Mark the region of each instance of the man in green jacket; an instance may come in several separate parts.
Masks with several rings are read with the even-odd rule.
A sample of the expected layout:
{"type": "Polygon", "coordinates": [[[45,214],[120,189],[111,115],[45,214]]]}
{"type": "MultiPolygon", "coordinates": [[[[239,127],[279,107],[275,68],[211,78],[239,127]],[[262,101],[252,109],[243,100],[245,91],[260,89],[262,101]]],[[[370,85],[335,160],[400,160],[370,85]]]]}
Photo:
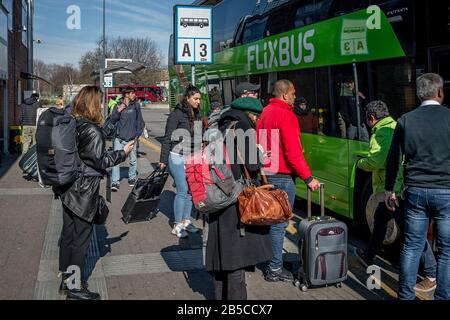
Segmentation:
{"type": "MultiPolygon", "coordinates": [[[[373,101],[366,106],[366,118],[368,125],[372,128],[368,155],[357,162],[357,167],[365,171],[372,172],[372,180],[373,196],[377,198],[379,202],[374,215],[374,226],[372,236],[366,250],[357,249],[356,253],[360,261],[366,266],[374,264],[374,260],[376,255],[381,248],[386,235],[388,223],[394,218],[400,228],[402,228],[404,215],[402,206],[395,212],[389,211],[384,202],[385,174],[385,170],[387,157],[397,123],[390,115],[387,105],[381,101],[373,101]]],[[[430,245],[427,242],[422,255],[423,268],[426,277],[423,281],[416,285],[416,290],[426,292],[433,290],[436,286],[436,261],[430,245]]],[[[401,189],[402,181],[402,172],[397,177],[395,188],[396,192],[401,189]]]]}

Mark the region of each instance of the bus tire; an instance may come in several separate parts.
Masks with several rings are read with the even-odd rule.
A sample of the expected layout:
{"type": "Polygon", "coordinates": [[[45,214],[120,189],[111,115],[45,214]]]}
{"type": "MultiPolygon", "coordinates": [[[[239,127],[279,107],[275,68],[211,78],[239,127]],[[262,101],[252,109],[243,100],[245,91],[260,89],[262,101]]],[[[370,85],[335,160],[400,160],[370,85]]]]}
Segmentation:
{"type": "Polygon", "coordinates": [[[203,28],[205,26],[202,24],[200,24],[200,28],[203,28]]]}
{"type": "Polygon", "coordinates": [[[369,199],[372,193],[372,183],[371,179],[366,179],[362,185],[361,192],[359,197],[359,201],[356,212],[356,222],[358,231],[361,237],[367,241],[370,237],[371,233],[367,219],[366,212],[366,207],[369,199]]]}

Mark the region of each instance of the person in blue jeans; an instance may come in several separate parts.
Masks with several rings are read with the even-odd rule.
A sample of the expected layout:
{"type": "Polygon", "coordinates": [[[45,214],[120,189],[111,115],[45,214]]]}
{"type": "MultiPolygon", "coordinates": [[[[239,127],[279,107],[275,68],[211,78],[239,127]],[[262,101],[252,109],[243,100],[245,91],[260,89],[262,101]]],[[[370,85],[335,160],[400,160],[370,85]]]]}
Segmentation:
{"type": "MultiPolygon", "coordinates": [[[[202,122],[199,108],[201,100],[201,94],[198,88],[190,85],[185,91],[182,102],[171,112],[167,120],[164,139],[161,147],[160,164],[160,168],[164,169],[168,166],[169,171],[175,182],[176,188],[176,194],[174,204],[174,226],[171,233],[179,238],[184,238],[188,236],[187,232],[196,234],[199,230],[192,223],[190,219],[193,204],[191,195],[189,193],[185,169],[186,157],[193,153],[195,148],[194,137],[195,127],[199,125],[201,129],[202,122]]],[[[202,134],[202,130],[198,131],[202,134]]]]}
{"type": "Polygon", "coordinates": [[[435,300],[450,300],[450,150],[450,109],[442,105],[444,98],[444,81],[438,74],[429,73],[421,76],[417,79],[417,95],[422,103],[419,107],[399,118],[397,123],[387,161],[385,192],[385,203],[391,211],[397,210],[399,203],[394,188],[395,181],[402,159],[404,168],[405,200],[405,216],[404,239],[400,257],[400,271],[398,297],[403,300],[411,300],[415,299],[414,287],[416,283],[420,257],[426,243],[430,219],[434,220],[437,251],[437,268],[436,277],[437,285],[434,295],[435,300]]]}
{"type": "MultiPolygon", "coordinates": [[[[274,98],[270,99],[269,105],[264,108],[261,116],[257,124],[257,131],[259,142],[265,151],[271,154],[269,158],[269,162],[264,169],[270,183],[287,192],[292,208],[295,200],[295,178],[300,177],[312,192],[320,188],[320,182],[313,178],[311,171],[306,161],[303,156],[303,150],[300,141],[300,129],[297,117],[294,111],[294,104],[296,99],[295,88],[292,82],[288,80],[279,80],[274,84],[273,91],[274,98]],[[271,135],[278,133],[279,141],[271,141],[276,139],[271,135]],[[278,148],[273,144],[278,143],[278,148]]],[[[285,281],[294,281],[293,274],[283,267],[283,246],[286,229],[288,222],[271,226],[271,237],[273,256],[265,273],[265,280],[270,282],[285,281]]]]}
{"type": "MultiPolygon", "coordinates": [[[[114,107],[110,117],[112,122],[115,126],[115,137],[113,146],[115,151],[123,150],[125,145],[131,141],[137,140],[142,133],[145,125],[142,115],[140,106],[136,99],[135,89],[128,87],[122,90],[123,99],[117,102],[117,103],[114,107]]],[[[137,147],[135,145],[132,151],[128,156],[129,162],[128,180],[129,186],[133,187],[136,183],[137,167],[137,147]]],[[[115,192],[119,191],[120,187],[120,166],[115,166],[112,170],[112,184],[111,189],[115,192]]]]}

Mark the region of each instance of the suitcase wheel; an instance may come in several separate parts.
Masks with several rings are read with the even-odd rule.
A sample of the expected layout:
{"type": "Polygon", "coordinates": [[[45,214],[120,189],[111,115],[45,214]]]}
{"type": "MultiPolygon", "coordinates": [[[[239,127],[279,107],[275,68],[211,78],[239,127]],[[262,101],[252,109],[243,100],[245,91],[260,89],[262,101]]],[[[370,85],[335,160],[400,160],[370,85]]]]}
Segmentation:
{"type": "Polygon", "coordinates": [[[294,285],[298,288],[303,292],[306,292],[308,288],[307,289],[307,285],[303,283],[298,280],[297,279],[294,283],[294,285]]]}
{"type": "Polygon", "coordinates": [[[342,288],[342,283],[338,283],[334,286],[336,286],[336,288],[342,288]]]}

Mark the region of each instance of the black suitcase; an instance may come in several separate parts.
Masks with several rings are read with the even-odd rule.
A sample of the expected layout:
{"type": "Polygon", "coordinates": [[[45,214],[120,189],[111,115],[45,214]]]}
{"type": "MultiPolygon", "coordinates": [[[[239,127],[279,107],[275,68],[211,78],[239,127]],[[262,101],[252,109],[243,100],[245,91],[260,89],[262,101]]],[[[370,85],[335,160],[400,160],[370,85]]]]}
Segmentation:
{"type": "Polygon", "coordinates": [[[37,151],[36,144],[34,144],[34,145],[30,147],[28,151],[24,154],[19,162],[19,167],[24,171],[22,172],[26,173],[33,178],[33,179],[38,180],[38,174],[37,155],[37,151]]]}
{"type": "Polygon", "coordinates": [[[158,168],[153,171],[150,176],[144,179],[138,179],[121,210],[123,216],[123,220],[126,224],[134,222],[148,221],[154,218],[157,214],[160,200],[160,196],[167,180],[169,173],[158,168]]]}
{"type": "Polygon", "coordinates": [[[308,188],[308,193],[307,197],[308,201],[308,218],[301,221],[299,228],[300,237],[299,246],[299,250],[300,266],[298,274],[298,279],[294,284],[303,291],[306,291],[308,287],[316,287],[334,285],[340,288],[342,284],[347,278],[347,245],[348,233],[346,224],[331,217],[324,215],[325,211],[324,204],[324,184],[321,184],[320,193],[321,216],[311,217],[311,193],[308,188]]]}

